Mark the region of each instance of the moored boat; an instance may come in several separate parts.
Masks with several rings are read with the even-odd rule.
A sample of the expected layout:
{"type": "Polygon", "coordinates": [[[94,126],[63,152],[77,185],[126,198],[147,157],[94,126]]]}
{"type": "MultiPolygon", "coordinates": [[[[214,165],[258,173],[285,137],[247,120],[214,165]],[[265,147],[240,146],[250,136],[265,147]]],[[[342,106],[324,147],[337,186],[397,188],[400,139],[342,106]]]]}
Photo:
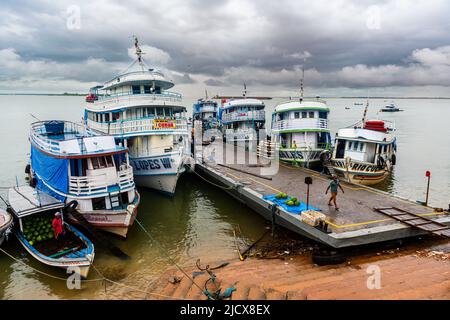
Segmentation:
{"type": "Polygon", "coordinates": [[[208,99],[207,94],[205,99],[199,99],[193,106],[193,122],[195,127],[195,121],[199,121],[201,124],[201,130],[202,144],[207,144],[211,143],[214,139],[218,138],[218,133],[220,129],[220,124],[218,118],[218,102],[208,99]]]}
{"type": "Polygon", "coordinates": [[[98,89],[102,88],[100,87],[102,86],[97,86],[90,88],[88,95],[85,97],[85,101],[89,103],[92,103],[98,100],[98,89]]]}
{"type": "Polygon", "coordinates": [[[189,162],[190,152],[190,133],[188,128],[186,115],[187,111],[182,102],[181,94],[167,91],[175,85],[161,72],[147,66],[142,58],[142,53],[136,38],[135,43],[137,58],[129,68],[103,85],[98,100],[86,106],[85,115],[85,123],[91,128],[113,136],[124,146],[130,149],[130,162],[134,169],[134,176],[137,185],[157,190],[169,195],[174,195],[179,176],[185,171],[185,164],[189,162]]]}
{"type": "Polygon", "coordinates": [[[13,223],[13,219],[11,215],[7,211],[0,209],[0,245],[3,243],[9,230],[13,223]]]}
{"type": "Polygon", "coordinates": [[[66,269],[70,267],[72,272],[76,272],[83,278],[87,278],[90,267],[94,260],[95,253],[93,243],[77,229],[64,221],[64,217],[63,210],[65,206],[64,202],[57,199],[48,194],[30,186],[22,186],[9,189],[8,199],[11,211],[14,216],[15,224],[14,233],[21,244],[30,255],[40,262],[49,266],[66,269]],[[60,213],[63,220],[63,226],[64,234],[55,239],[52,227],[52,223],[55,213],[60,213]]]}
{"type": "Polygon", "coordinates": [[[382,112],[400,112],[404,110],[399,109],[394,103],[390,103],[392,104],[387,105],[381,109],[379,110],[382,112]]]}
{"type": "Polygon", "coordinates": [[[272,141],[279,145],[279,159],[286,162],[293,163],[309,168],[317,168],[321,163],[321,157],[323,153],[331,150],[331,139],[328,121],[329,109],[325,101],[318,99],[306,100],[302,98],[297,101],[289,101],[277,105],[272,115],[272,141]]]}
{"type": "MultiPolygon", "coordinates": [[[[346,178],[349,182],[366,185],[374,185],[383,181],[391,172],[396,162],[396,149],[395,124],[384,120],[366,120],[364,115],[363,120],[351,126],[339,130],[336,136],[334,149],[331,161],[331,165],[337,174],[346,178]]],[[[365,114],[368,112],[366,106],[365,114]]]]}
{"type": "Polygon", "coordinates": [[[225,142],[230,143],[243,142],[251,144],[252,143],[257,144],[261,137],[259,135],[261,130],[265,129],[265,105],[262,100],[255,98],[248,98],[246,86],[244,85],[243,98],[235,98],[228,100],[222,100],[223,104],[219,112],[219,117],[222,127],[222,131],[225,142]]]}
{"type": "MultiPolygon", "coordinates": [[[[31,145],[31,166],[29,172],[32,185],[62,201],[69,203],[75,200],[77,204],[76,209],[93,226],[126,238],[129,229],[133,224],[136,216],[140,198],[135,186],[133,175],[133,168],[129,165],[128,149],[122,146],[117,146],[114,137],[106,135],[88,128],[83,125],[65,121],[40,121],[32,124],[29,138],[31,145]]],[[[69,217],[72,222],[77,222],[73,217],[69,217]]]]}

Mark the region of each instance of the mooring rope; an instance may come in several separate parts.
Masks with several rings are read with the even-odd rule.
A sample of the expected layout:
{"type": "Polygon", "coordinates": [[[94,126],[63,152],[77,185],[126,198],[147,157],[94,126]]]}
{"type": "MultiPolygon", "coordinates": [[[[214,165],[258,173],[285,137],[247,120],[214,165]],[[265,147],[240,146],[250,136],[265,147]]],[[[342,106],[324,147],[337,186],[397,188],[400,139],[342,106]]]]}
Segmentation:
{"type": "MultiPolygon", "coordinates": [[[[4,250],[5,249],[0,248],[1,253],[2,252],[10,258],[15,261],[27,267],[40,274],[54,279],[63,281],[67,281],[67,278],[64,278],[56,276],[50,274],[37,269],[24,262],[19,259],[16,258],[4,250]]],[[[95,279],[83,279],[79,281],[88,282],[95,282],[104,281],[104,279],[100,279],[99,278],[95,279]]]]}
{"type": "MultiPolygon", "coordinates": [[[[148,295],[153,295],[165,298],[185,300],[187,299],[180,298],[176,298],[169,296],[151,292],[148,292],[135,287],[120,283],[110,279],[104,276],[92,262],[91,265],[102,278],[90,279],[80,279],[81,282],[104,282],[104,281],[136,291],[142,292],[148,295]]],[[[25,266],[42,275],[53,279],[62,281],[67,282],[67,278],[59,277],[42,271],[35,268],[15,257],[0,247],[0,251],[13,260],[25,266]]]]}
{"type": "Polygon", "coordinates": [[[172,264],[188,278],[201,292],[205,292],[204,291],[194,280],[177,262],[168,255],[166,251],[162,246],[150,233],[141,223],[138,219],[135,219],[135,220],[141,228],[147,235],[156,245],[161,254],[172,264]]]}
{"type": "Polygon", "coordinates": [[[191,171],[194,173],[202,179],[208,183],[209,183],[215,186],[225,190],[231,190],[236,188],[234,187],[228,187],[222,186],[210,181],[210,180],[207,179],[202,176],[197,172],[194,170],[191,171]]]}

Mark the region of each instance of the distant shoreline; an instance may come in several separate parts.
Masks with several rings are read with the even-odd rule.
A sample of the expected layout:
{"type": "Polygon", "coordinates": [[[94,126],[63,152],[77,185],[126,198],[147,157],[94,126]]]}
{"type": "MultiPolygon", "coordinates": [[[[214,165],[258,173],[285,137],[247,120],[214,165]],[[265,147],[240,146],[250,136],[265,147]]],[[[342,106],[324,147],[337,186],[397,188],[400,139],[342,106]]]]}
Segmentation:
{"type": "MultiPolygon", "coordinates": [[[[450,100],[450,97],[369,97],[347,96],[341,97],[319,97],[321,99],[346,99],[365,100],[369,99],[374,100],[407,100],[405,99],[412,100],[450,100]]],[[[0,96],[86,96],[86,93],[0,93],[0,96]]],[[[296,99],[299,97],[279,96],[275,96],[271,99],[296,99]]],[[[318,97],[316,97],[305,97],[305,99],[314,99],[318,97]]]]}

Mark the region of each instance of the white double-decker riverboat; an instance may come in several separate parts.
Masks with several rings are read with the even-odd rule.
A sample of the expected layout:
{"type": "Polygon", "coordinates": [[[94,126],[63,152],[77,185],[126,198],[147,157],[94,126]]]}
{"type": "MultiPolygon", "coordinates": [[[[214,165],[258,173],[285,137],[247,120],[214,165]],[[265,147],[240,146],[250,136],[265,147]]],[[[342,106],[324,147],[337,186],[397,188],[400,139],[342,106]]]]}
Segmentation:
{"type": "Polygon", "coordinates": [[[264,110],[265,106],[264,102],[258,99],[249,98],[245,98],[227,101],[223,106],[221,110],[220,121],[221,119],[223,133],[227,143],[242,142],[251,142],[256,143],[260,139],[259,134],[265,127],[265,112],[264,110]]]}
{"type": "Polygon", "coordinates": [[[98,100],[86,106],[85,119],[87,126],[96,130],[115,136],[117,142],[130,149],[130,162],[134,169],[134,176],[137,185],[154,189],[170,195],[174,195],[179,175],[186,170],[184,166],[190,155],[189,129],[187,124],[186,109],[182,103],[182,96],[178,93],[166,91],[174,86],[173,82],[166,78],[163,73],[149,68],[142,59],[142,54],[136,39],[135,43],[137,58],[128,70],[105,83],[99,91],[104,92],[98,95],[98,100]]]}
{"type": "Polygon", "coordinates": [[[307,168],[315,168],[320,165],[322,153],[331,151],[331,138],[328,123],[329,108],[324,101],[318,99],[310,100],[301,98],[299,101],[290,101],[277,105],[272,115],[272,141],[278,143],[280,150],[280,160],[287,162],[294,163],[307,168]]]}
{"type": "MultiPolygon", "coordinates": [[[[26,169],[30,176],[30,183],[39,189],[68,204],[75,200],[77,210],[91,225],[126,238],[129,228],[133,225],[137,212],[139,201],[139,195],[136,190],[133,175],[133,169],[129,164],[128,152],[127,148],[116,145],[114,137],[106,135],[88,128],[83,125],[65,121],[42,121],[32,123],[29,138],[31,145],[30,167],[26,169]]],[[[73,223],[77,221],[72,217],[73,223]]]]}

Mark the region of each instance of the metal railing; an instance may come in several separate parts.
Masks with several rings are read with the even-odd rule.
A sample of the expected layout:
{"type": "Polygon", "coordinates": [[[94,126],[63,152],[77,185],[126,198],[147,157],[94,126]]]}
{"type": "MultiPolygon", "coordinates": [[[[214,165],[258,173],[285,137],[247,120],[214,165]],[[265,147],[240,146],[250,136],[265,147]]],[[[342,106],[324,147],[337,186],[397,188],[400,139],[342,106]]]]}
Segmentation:
{"type": "Polygon", "coordinates": [[[71,176],[69,178],[69,193],[78,196],[87,196],[104,193],[108,192],[108,186],[118,185],[121,190],[134,187],[133,170],[131,166],[127,166],[117,172],[117,182],[112,184],[107,182],[108,180],[107,174],[104,173],[93,176],[83,176],[79,177],[71,176]]]}
{"type": "Polygon", "coordinates": [[[237,111],[229,113],[224,113],[222,116],[222,120],[223,122],[244,121],[265,121],[265,114],[264,110],[259,110],[255,111],[241,112],[237,111]]]}
{"type": "Polygon", "coordinates": [[[93,121],[89,119],[88,122],[88,126],[96,130],[98,130],[108,134],[115,135],[120,135],[133,133],[166,131],[170,131],[182,133],[186,133],[188,130],[187,119],[159,119],[146,119],[126,120],[115,122],[105,123],[101,123],[93,121]]]}
{"type": "Polygon", "coordinates": [[[296,119],[280,120],[273,122],[272,126],[272,130],[278,131],[287,130],[328,130],[328,119],[307,118],[305,119],[296,119]]]}
{"type": "Polygon", "coordinates": [[[182,102],[182,95],[174,92],[164,91],[158,94],[154,93],[155,94],[147,93],[141,93],[135,94],[131,91],[127,92],[110,95],[108,94],[106,95],[99,95],[99,99],[95,103],[99,104],[100,102],[103,106],[104,103],[118,103],[126,101],[139,101],[144,100],[148,101],[149,100],[157,101],[182,102]]]}
{"type": "Polygon", "coordinates": [[[62,154],[60,143],[64,141],[77,141],[80,149],[80,154],[86,153],[86,147],[83,140],[84,138],[103,135],[102,133],[91,129],[84,126],[84,125],[66,121],[64,121],[64,128],[61,134],[66,135],[71,135],[72,137],[64,139],[55,139],[48,135],[45,127],[46,121],[42,121],[31,124],[30,139],[38,146],[43,150],[56,154],[62,154]]]}

